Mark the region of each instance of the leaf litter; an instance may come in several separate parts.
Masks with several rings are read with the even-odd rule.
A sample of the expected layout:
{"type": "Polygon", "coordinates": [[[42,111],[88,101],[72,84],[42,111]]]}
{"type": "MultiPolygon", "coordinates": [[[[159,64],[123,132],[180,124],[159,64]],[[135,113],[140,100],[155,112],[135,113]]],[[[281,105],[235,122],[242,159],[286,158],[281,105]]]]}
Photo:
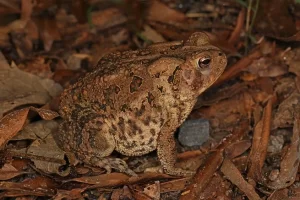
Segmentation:
{"type": "Polygon", "coordinates": [[[84,198],[95,199],[200,199],[300,199],[299,174],[299,118],[300,114],[299,99],[299,26],[299,2],[290,0],[286,1],[233,0],[169,1],[162,0],[144,1],[123,0],[119,1],[94,1],[90,0],[58,1],[27,1],[0,1],[1,24],[0,29],[0,75],[1,79],[0,98],[0,198],[22,198],[35,199],[40,196],[49,199],[79,199],[84,198]],[[155,155],[151,154],[136,158],[121,157],[129,163],[130,167],[139,173],[139,177],[130,177],[121,173],[105,174],[105,170],[82,164],[73,155],[69,155],[58,148],[52,137],[60,121],[57,110],[61,90],[92,69],[100,58],[110,52],[141,48],[156,42],[184,39],[194,31],[206,31],[214,44],[226,52],[229,63],[225,72],[212,87],[201,96],[194,110],[190,115],[190,119],[204,118],[210,121],[210,137],[202,146],[192,147],[178,146],[178,166],[198,171],[193,178],[173,177],[163,174],[155,155]]]}

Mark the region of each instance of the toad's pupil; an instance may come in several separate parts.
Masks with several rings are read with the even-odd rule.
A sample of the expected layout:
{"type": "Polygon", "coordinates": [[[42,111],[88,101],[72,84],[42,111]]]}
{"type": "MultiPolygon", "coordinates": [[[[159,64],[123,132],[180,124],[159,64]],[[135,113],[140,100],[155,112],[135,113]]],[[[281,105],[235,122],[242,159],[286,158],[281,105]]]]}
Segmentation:
{"type": "Polygon", "coordinates": [[[209,58],[202,58],[204,59],[200,59],[198,63],[199,65],[199,67],[203,68],[208,67],[211,61],[211,59],[209,58]]]}

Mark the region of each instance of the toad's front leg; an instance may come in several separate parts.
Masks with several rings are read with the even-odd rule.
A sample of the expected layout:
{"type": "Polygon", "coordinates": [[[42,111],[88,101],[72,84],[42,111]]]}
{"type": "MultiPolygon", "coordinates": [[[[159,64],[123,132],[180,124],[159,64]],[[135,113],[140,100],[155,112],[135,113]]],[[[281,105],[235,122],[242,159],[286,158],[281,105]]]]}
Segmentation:
{"type": "Polygon", "coordinates": [[[177,126],[172,126],[171,122],[167,122],[162,128],[158,138],[157,154],[160,161],[165,172],[170,175],[179,176],[191,176],[195,174],[195,172],[194,171],[186,170],[179,168],[175,167],[176,159],[177,159],[176,144],[174,138],[174,133],[176,130],[177,126]]]}

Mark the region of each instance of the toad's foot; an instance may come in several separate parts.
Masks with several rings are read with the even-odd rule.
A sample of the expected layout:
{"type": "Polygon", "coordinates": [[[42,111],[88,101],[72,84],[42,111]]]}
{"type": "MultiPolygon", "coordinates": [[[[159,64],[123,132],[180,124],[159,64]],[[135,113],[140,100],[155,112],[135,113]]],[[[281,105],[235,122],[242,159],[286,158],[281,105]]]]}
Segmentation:
{"type": "Polygon", "coordinates": [[[111,173],[111,170],[114,169],[117,171],[124,173],[131,176],[137,176],[137,174],[129,168],[127,164],[124,160],[117,158],[103,158],[93,157],[90,159],[90,163],[94,166],[100,167],[105,169],[108,172],[106,173],[111,173]]]}
{"type": "Polygon", "coordinates": [[[187,170],[181,169],[183,168],[170,167],[166,167],[164,166],[163,168],[166,173],[170,175],[177,176],[189,177],[194,175],[195,173],[195,171],[187,170]]]}

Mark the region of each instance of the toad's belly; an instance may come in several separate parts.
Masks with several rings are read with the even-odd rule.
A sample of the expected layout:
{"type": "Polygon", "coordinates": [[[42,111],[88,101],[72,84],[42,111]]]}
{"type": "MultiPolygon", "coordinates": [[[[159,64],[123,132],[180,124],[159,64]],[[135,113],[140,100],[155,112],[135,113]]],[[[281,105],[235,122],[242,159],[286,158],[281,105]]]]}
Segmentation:
{"type": "Polygon", "coordinates": [[[115,142],[115,150],[119,152],[124,155],[131,156],[137,156],[146,154],[156,149],[157,145],[157,141],[159,133],[165,121],[167,113],[161,112],[152,112],[142,116],[137,116],[130,112],[117,114],[112,121],[106,122],[110,128],[110,133],[114,136],[115,142]]]}

